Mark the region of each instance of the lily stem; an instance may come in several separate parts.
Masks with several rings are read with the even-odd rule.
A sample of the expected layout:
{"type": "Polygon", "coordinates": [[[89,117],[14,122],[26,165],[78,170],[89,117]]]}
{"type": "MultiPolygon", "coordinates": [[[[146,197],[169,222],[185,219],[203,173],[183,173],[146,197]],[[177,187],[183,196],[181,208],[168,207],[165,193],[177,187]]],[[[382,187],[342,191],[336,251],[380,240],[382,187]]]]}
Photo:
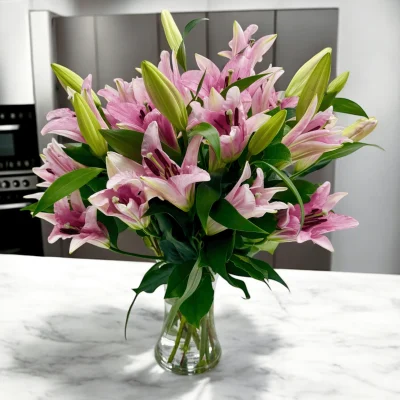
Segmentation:
{"type": "Polygon", "coordinates": [[[173,360],[179,347],[180,341],[182,337],[183,331],[186,321],[185,317],[183,315],[180,320],[180,324],[175,342],[174,346],[170,355],[167,362],[171,364],[173,360]]]}
{"type": "Polygon", "coordinates": [[[183,351],[182,358],[180,364],[182,367],[187,353],[189,349],[190,342],[192,335],[192,327],[188,324],[187,323],[186,329],[187,331],[185,341],[183,347],[183,351]]]}
{"type": "Polygon", "coordinates": [[[163,258],[159,256],[145,255],[140,254],[136,253],[127,252],[115,247],[110,247],[110,250],[116,253],[132,256],[146,259],[161,260],[163,260],[163,258]]]}

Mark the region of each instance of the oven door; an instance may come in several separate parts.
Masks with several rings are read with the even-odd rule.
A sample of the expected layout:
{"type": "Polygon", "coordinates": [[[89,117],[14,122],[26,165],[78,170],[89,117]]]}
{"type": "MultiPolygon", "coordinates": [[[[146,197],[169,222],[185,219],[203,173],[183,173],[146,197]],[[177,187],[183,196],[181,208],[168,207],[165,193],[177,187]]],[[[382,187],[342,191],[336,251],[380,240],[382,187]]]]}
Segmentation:
{"type": "Polygon", "coordinates": [[[0,219],[1,223],[0,234],[0,254],[9,254],[32,255],[43,256],[43,250],[41,232],[41,224],[39,218],[33,218],[28,211],[20,211],[20,209],[30,203],[20,202],[22,203],[0,204],[0,219]]]}

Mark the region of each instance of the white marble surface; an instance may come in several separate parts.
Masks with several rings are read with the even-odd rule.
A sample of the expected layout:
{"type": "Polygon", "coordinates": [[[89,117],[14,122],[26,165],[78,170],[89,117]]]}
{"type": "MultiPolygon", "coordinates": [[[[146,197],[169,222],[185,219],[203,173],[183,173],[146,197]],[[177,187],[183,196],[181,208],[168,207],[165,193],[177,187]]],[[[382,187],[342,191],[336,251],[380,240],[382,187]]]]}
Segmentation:
{"type": "Polygon", "coordinates": [[[148,400],[303,399],[400,399],[400,276],[281,270],[281,274],[291,288],[291,293],[272,283],[273,293],[256,281],[248,284],[252,297],[249,301],[241,300],[241,292],[219,279],[216,298],[216,324],[223,351],[221,362],[213,372],[193,377],[181,377],[163,371],[153,359],[153,349],[161,327],[163,301],[161,288],[153,295],[141,294],[132,313],[128,341],[123,338],[124,317],[132,295],[130,288],[137,285],[150,264],[9,256],[0,256],[0,400],[119,400],[144,399],[148,400]]]}

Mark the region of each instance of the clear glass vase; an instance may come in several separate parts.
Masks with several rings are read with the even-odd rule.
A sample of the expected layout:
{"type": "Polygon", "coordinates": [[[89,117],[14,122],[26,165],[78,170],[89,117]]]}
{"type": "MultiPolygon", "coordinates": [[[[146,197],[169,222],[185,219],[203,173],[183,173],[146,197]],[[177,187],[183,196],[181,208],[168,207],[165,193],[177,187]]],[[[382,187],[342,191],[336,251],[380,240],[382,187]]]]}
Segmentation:
{"type": "MultiPolygon", "coordinates": [[[[212,304],[210,310],[202,319],[198,328],[188,323],[182,314],[178,312],[169,331],[163,331],[155,347],[155,357],[160,366],[169,371],[182,375],[192,375],[205,372],[215,367],[218,363],[221,356],[221,347],[217,337],[214,320],[214,304],[212,304]]],[[[174,299],[165,299],[165,312],[164,321],[165,321],[174,303],[174,299]]],[[[213,284],[215,290],[215,281],[213,284]]]]}

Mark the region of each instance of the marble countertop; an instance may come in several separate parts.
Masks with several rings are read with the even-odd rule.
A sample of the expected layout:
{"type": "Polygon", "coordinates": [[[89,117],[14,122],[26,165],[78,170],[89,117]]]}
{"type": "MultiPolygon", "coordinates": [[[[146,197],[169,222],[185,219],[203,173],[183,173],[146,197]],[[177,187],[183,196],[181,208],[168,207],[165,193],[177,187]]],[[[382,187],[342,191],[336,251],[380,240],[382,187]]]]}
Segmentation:
{"type": "Polygon", "coordinates": [[[214,371],[193,377],[182,377],[163,371],[154,361],[153,348],[160,332],[163,307],[161,287],[152,295],[144,293],[139,297],[131,316],[127,342],[123,337],[124,318],[132,296],[131,288],[136,286],[149,265],[144,263],[8,256],[2,255],[0,262],[0,398],[6,400],[122,400],[141,399],[152,400],[319,399],[400,399],[400,276],[325,272],[280,270],[281,275],[291,287],[291,294],[272,282],[272,292],[259,282],[247,283],[253,299],[243,301],[240,291],[219,280],[216,295],[216,325],[223,352],[221,361],[214,371]]]}

